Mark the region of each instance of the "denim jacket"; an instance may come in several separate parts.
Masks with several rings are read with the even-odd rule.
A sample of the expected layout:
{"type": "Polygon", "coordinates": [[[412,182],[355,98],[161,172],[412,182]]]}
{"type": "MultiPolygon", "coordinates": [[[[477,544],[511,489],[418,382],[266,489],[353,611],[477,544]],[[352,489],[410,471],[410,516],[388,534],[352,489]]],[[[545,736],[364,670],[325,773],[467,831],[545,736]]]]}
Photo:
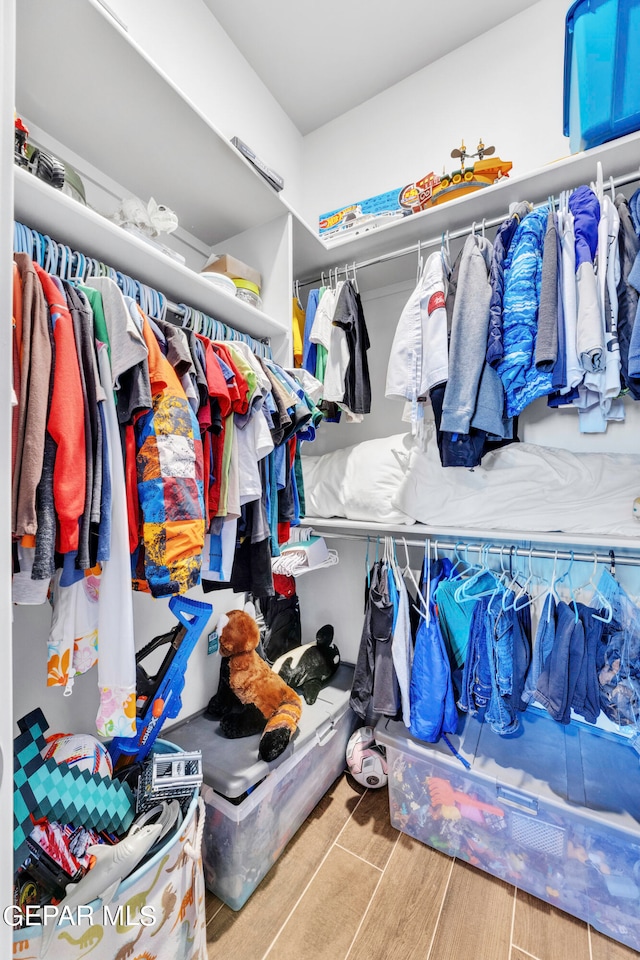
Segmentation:
{"type": "Polygon", "coordinates": [[[528,607],[513,609],[514,595],[508,591],[506,598],[507,611],[503,609],[502,594],[479,598],[473,614],[464,672],[462,693],[458,704],[461,709],[471,713],[484,709],[484,718],[496,733],[503,735],[514,733],[519,727],[518,711],[522,709],[521,699],[526,675],[531,658],[530,645],[530,616],[528,607]]]}

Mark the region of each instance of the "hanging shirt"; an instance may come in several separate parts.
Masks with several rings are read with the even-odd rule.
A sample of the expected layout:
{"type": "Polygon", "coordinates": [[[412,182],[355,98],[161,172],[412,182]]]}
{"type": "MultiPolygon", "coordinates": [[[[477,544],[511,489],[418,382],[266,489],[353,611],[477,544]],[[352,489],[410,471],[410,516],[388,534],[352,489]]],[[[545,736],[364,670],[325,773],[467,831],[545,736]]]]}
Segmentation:
{"type": "Polygon", "coordinates": [[[303,345],[305,325],[305,313],[297,297],[294,297],[292,301],[292,323],[293,353],[295,366],[300,367],[303,362],[303,345]]]}
{"type": "Polygon", "coordinates": [[[141,330],[137,327],[124,296],[115,281],[108,277],[89,277],[83,285],[100,292],[109,339],[110,360],[115,388],[119,389],[121,376],[139,363],[147,360],[148,351],[141,330]]]}
{"type": "Polygon", "coordinates": [[[620,219],[616,208],[608,195],[604,195],[601,207],[602,211],[598,243],[598,284],[600,301],[604,323],[606,358],[603,413],[607,418],[611,410],[612,402],[619,396],[621,387],[621,364],[617,330],[618,320],[618,303],[617,290],[620,278],[620,260],[618,242],[620,219]]]}
{"type": "Polygon", "coordinates": [[[392,640],[392,655],[394,667],[400,693],[403,721],[406,727],[410,727],[410,689],[413,654],[413,647],[410,618],[409,597],[406,585],[396,565],[392,569],[397,593],[396,616],[392,640]]]}
{"type": "Polygon", "coordinates": [[[603,370],[605,364],[603,323],[600,309],[594,265],[598,244],[598,227],[600,219],[600,204],[594,192],[586,186],[581,186],[569,197],[569,208],[574,216],[575,246],[576,254],[577,310],[577,350],[583,370],[589,372],[603,370]]]}
{"type": "MultiPolygon", "coordinates": [[[[37,529],[36,506],[36,491],[42,470],[45,439],[47,425],[52,352],[48,326],[48,303],[36,267],[26,254],[15,254],[14,259],[20,275],[22,293],[21,368],[16,445],[12,490],[12,529],[14,536],[35,535],[37,529]]],[[[62,384],[59,376],[57,382],[57,408],[64,407],[64,399],[61,395],[62,384]]],[[[59,299],[55,286],[48,285],[52,298],[59,299]]],[[[76,402],[79,394],[75,393],[76,402]]]]}
{"type": "Polygon", "coordinates": [[[488,239],[471,234],[466,240],[461,258],[453,313],[449,354],[449,378],[445,390],[440,429],[445,433],[469,434],[471,426],[499,438],[505,436],[504,411],[504,392],[499,376],[486,361],[486,348],[489,325],[489,312],[491,293],[489,274],[493,248],[488,239]]]}
{"type": "MultiPolygon", "coordinates": [[[[624,420],[624,409],[621,399],[616,399],[620,391],[620,356],[617,338],[617,284],[619,277],[619,262],[617,244],[619,225],[619,217],[609,197],[604,195],[600,204],[594,192],[584,187],[580,204],[576,204],[582,223],[582,237],[577,230],[576,243],[577,256],[581,245],[584,259],[577,270],[578,304],[578,346],[580,350],[580,323],[583,318],[589,322],[587,329],[598,344],[592,363],[587,362],[585,375],[576,404],[579,410],[581,432],[601,433],[606,431],[608,420],[624,420]],[[594,253],[594,220],[597,216],[595,246],[594,253]],[[594,270],[593,259],[597,260],[597,275],[594,270]]],[[[580,358],[585,366],[585,356],[583,351],[580,358]]]]}
{"type": "Polygon", "coordinates": [[[557,361],[558,353],[558,247],[555,211],[549,209],[543,252],[540,302],[537,334],[535,349],[535,362],[538,369],[547,371],[553,369],[557,361]]]}
{"type": "Polygon", "coordinates": [[[370,347],[370,343],[361,300],[352,283],[348,280],[343,289],[343,294],[337,303],[333,322],[344,329],[346,336],[349,360],[345,376],[343,401],[345,408],[353,414],[361,416],[369,413],[371,408],[371,389],[367,353],[370,347]]]}
{"type": "Polygon", "coordinates": [[[342,401],[344,397],[346,372],[349,364],[349,348],[345,328],[335,321],[336,315],[344,316],[345,281],[339,281],[334,292],[334,304],[329,317],[327,313],[328,327],[327,358],[324,379],[323,399],[327,402],[337,402],[342,401]]]}
{"type": "Polygon", "coordinates": [[[336,303],[336,292],[330,288],[321,288],[319,295],[319,301],[309,338],[311,343],[316,344],[316,364],[315,375],[317,379],[324,383],[331,331],[331,325],[336,303]]]}
{"type": "Polygon", "coordinates": [[[98,618],[98,640],[99,644],[98,679],[100,702],[96,723],[99,735],[107,737],[119,736],[132,737],[136,735],[136,673],[131,576],[124,467],[118,421],[112,389],[113,381],[106,343],[100,342],[97,346],[98,362],[102,387],[105,393],[104,410],[109,469],[111,478],[110,559],[102,564],[98,618]]]}
{"type": "Polygon", "coordinates": [[[413,404],[412,423],[416,423],[419,415],[416,405],[419,399],[427,397],[432,387],[448,380],[448,349],[447,318],[445,306],[446,296],[446,284],[442,256],[439,250],[427,259],[417,285],[402,311],[396,330],[390,353],[386,379],[385,396],[390,399],[407,400],[413,404]]]}
{"type": "Polygon", "coordinates": [[[617,291],[618,309],[618,335],[621,359],[621,378],[623,386],[627,386],[634,399],[640,399],[640,385],[628,372],[630,342],[636,316],[638,300],[638,292],[629,281],[629,275],[640,249],[640,240],[636,233],[627,201],[623,194],[618,194],[614,200],[620,219],[619,242],[619,250],[621,273],[617,291]]]}
{"type": "Polygon", "coordinates": [[[201,441],[196,419],[173,369],[163,356],[145,317],[143,324],[143,333],[149,353],[149,369],[153,398],[153,410],[139,417],[135,425],[137,456],[138,489],[143,522],[144,563],[147,582],[153,596],[167,596],[183,593],[198,582],[204,541],[204,512],[201,441]]]}
{"type": "Polygon", "coordinates": [[[313,289],[308,293],[305,321],[303,347],[303,368],[315,377],[316,371],[316,344],[310,340],[311,331],[319,301],[319,289],[313,289]]]}
{"type": "Polygon", "coordinates": [[[97,404],[105,398],[99,379],[93,328],[93,313],[85,295],[65,280],[63,289],[72,318],[83,394],[84,408],[86,457],[85,506],[80,528],[79,547],[75,565],[80,569],[88,569],[94,566],[97,560],[97,530],[90,525],[99,523],[102,479],[102,427],[97,404]]]}
{"type": "Polygon", "coordinates": [[[52,591],[53,613],[48,642],[47,686],[62,686],[70,693],[75,677],[90,670],[98,661],[99,597],[100,571],[87,571],[85,576],[66,587],[60,584],[62,570],[58,570],[53,578],[52,591]]]}
{"type": "Polygon", "coordinates": [[[23,284],[18,266],[14,259],[13,268],[12,307],[12,435],[11,474],[12,479],[15,471],[18,436],[19,412],[19,398],[21,391],[21,369],[23,312],[22,308],[23,296],[23,284]]]}
{"type": "Polygon", "coordinates": [[[558,214],[558,228],[561,233],[562,260],[561,262],[562,280],[563,313],[565,329],[566,370],[566,387],[560,390],[562,394],[569,393],[580,384],[584,376],[584,370],[581,365],[577,347],[577,295],[575,258],[576,254],[574,224],[574,216],[568,209],[558,214]]]}
{"type": "MultiPolygon", "coordinates": [[[[85,500],[86,455],[85,440],[84,401],[72,320],[66,301],[53,280],[39,265],[35,265],[52,317],[56,356],[53,392],[47,425],[48,430],[57,445],[53,478],[55,507],[59,523],[59,549],[61,553],[78,550],[79,540],[79,522],[84,510],[85,500]]],[[[45,449],[43,443],[40,458],[45,449]]]]}

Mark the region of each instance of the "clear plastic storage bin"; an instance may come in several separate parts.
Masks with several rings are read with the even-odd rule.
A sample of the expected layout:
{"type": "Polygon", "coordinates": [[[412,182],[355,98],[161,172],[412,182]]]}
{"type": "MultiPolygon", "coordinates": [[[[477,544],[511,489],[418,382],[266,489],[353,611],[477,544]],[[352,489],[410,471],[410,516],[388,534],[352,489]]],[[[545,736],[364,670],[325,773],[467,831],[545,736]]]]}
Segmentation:
{"type": "Polygon", "coordinates": [[[564,134],[570,137],[571,152],[589,148],[640,129],[640,70],[638,66],[638,52],[640,48],[640,0],[577,0],[570,8],[566,16],[564,82],[564,134]]]}
{"type": "Polygon", "coordinates": [[[464,860],[585,921],[607,935],[640,951],[640,769],[638,755],[628,742],[577,723],[563,727],[535,707],[522,715],[522,731],[512,738],[502,738],[471,716],[462,721],[460,735],[449,738],[471,769],[454,756],[445,743],[429,744],[414,740],[400,722],[381,721],[376,728],[376,740],[387,748],[391,822],[396,828],[437,849],[464,860]]]}
{"type": "Polygon", "coordinates": [[[303,712],[296,736],[282,755],[271,764],[258,759],[259,735],[230,741],[219,734],[219,724],[200,716],[172,729],[168,735],[184,749],[202,749],[204,781],[202,793],[206,808],[203,848],[205,881],[207,888],[234,910],[240,909],[278,858],[290,840],[345,767],[346,743],[358,722],[348,704],[354,668],[342,664],[328,687],[322,689],[316,703],[310,706],[303,702],[303,712]]]}

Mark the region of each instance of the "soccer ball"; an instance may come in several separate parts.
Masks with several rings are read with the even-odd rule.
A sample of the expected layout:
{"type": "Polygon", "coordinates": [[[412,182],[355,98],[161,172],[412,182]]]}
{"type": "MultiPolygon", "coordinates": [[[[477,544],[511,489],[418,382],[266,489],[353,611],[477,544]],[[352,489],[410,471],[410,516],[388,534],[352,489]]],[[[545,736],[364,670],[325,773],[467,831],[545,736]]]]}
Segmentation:
{"type": "Polygon", "coordinates": [[[346,750],[346,760],[349,771],[356,781],[367,788],[380,788],[386,786],[388,779],[386,754],[384,748],[376,744],[373,727],[369,726],[364,726],[355,731],[349,739],[346,750]]]}
{"type": "Polygon", "coordinates": [[[113,772],[111,758],[105,746],[96,738],[86,734],[53,734],[47,738],[47,745],[42,751],[43,760],[53,759],[58,763],[64,763],[81,770],[87,770],[92,774],[96,774],[102,777],[111,777],[113,772]]]}

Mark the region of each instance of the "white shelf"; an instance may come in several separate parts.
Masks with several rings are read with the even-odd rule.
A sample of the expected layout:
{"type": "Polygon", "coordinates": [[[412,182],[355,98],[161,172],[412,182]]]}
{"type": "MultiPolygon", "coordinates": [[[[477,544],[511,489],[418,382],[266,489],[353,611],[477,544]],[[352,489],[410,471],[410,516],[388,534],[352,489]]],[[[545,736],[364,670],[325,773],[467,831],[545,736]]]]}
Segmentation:
{"type": "MultiPolygon", "coordinates": [[[[479,229],[484,216],[487,220],[507,214],[510,203],[525,200],[537,203],[552,195],[595,179],[597,160],[602,162],[605,180],[612,176],[616,177],[640,169],[640,131],[587,151],[561,159],[525,175],[510,177],[488,187],[422,212],[374,229],[358,237],[336,241],[330,247],[320,242],[313,244],[307,224],[294,223],[294,276],[301,280],[315,277],[321,269],[372,258],[423,241],[439,239],[445,230],[455,231],[470,226],[475,219],[479,229]]],[[[415,275],[415,264],[411,263],[410,274],[415,275]]]]}
{"type": "MultiPolygon", "coordinates": [[[[22,0],[17,4],[17,49],[16,110],[144,201],[151,196],[175,211],[183,228],[210,246],[253,226],[263,224],[288,211],[278,195],[232,145],[95,0],[64,0],[57,2],[22,0]]],[[[178,56],[188,56],[188,51],[175,51],[178,56]]]]}
{"type": "Polygon", "coordinates": [[[158,290],[175,302],[183,302],[241,331],[256,337],[284,336],[287,332],[282,324],[244,301],[222,293],[195,272],[71,198],[41,181],[23,169],[16,167],[14,179],[15,201],[15,219],[49,236],[101,261],[158,290]]]}
{"type": "MultiPolygon", "coordinates": [[[[605,178],[638,169],[640,162],[640,132],[566,158],[524,175],[511,177],[489,187],[358,236],[327,245],[317,236],[317,224],[307,224],[281,195],[275,192],[200,110],[152,60],[96,0],[65,0],[61,3],[23,0],[17,6],[18,48],[16,106],[32,122],[116,182],[146,201],[150,194],[176,211],[181,227],[210,247],[290,212],[293,224],[293,276],[298,279],[313,278],[328,267],[369,259],[422,241],[437,240],[445,230],[455,231],[507,213],[511,202],[528,199],[533,202],[595,178],[597,160],[602,160],[605,178]]],[[[397,267],[403,279],[414,275],[414,265],[397,267]]]]}
{"type": "Polygon", "coordinates": [[[357,534],[374,537],[389,535],[404,537],[408,541],[427,538],[463,542],[502,542],[547,546],[552,549],[577,547],[611,549],[623,556],[626,551],[637,553],[640,549],[640,537],[629,537],[568,533],[493,530],[485,528],[453,527],[439,527],[422,524],[383,524],[374,522],[352,521],[342,518],[329,519],[306,516],[303,521],[304,525],[319,533],[332,532],[338,534],[357,534]]]}

